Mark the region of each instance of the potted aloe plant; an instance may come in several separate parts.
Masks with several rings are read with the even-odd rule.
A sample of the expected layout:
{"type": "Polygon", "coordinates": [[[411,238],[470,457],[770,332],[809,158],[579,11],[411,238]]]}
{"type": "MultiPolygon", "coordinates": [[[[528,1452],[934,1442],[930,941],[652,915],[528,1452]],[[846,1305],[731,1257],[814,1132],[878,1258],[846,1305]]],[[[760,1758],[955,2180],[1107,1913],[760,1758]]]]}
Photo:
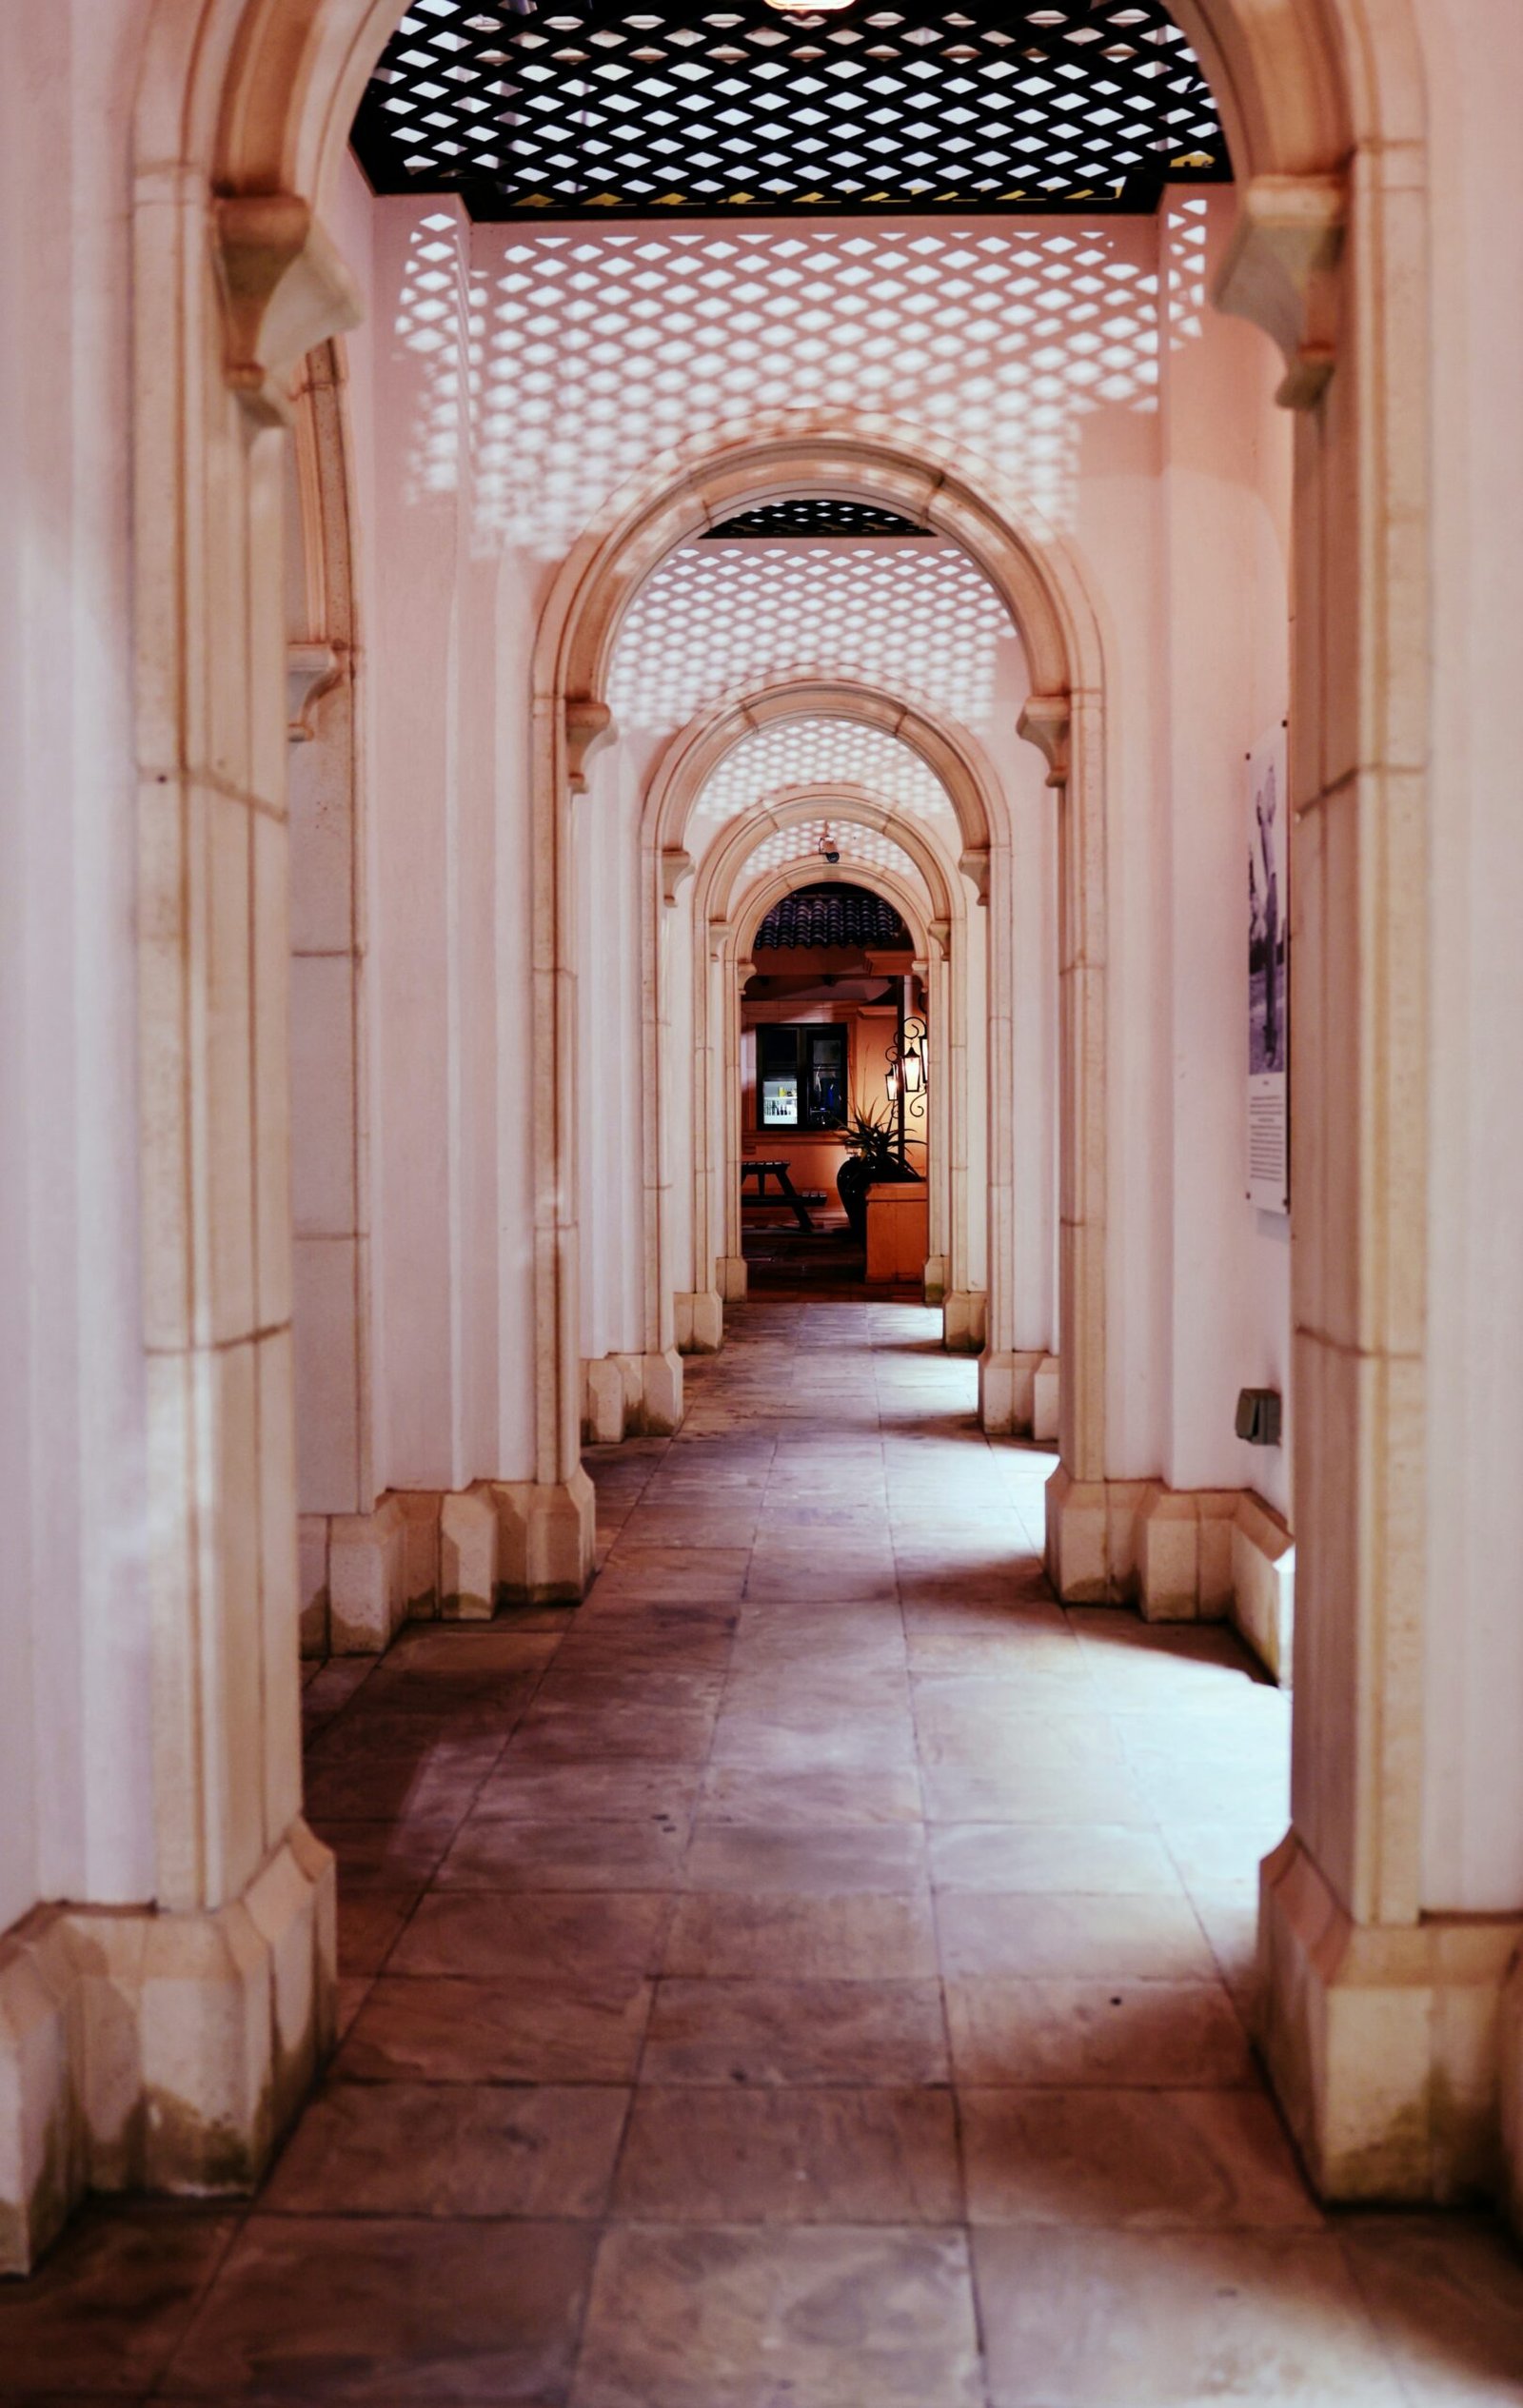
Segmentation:
{"type": "Polygon", "coordinates": [[[920,1182],[922,1175],[900,1151],[897,1115],[886,1107],[881,1115],[870,1110],[853,1109],[838,1135],[848,1155],[836,1178],[837,1189],[854,1241],[865,1245],[868,1193],[875,1184],[920,1182]]]}

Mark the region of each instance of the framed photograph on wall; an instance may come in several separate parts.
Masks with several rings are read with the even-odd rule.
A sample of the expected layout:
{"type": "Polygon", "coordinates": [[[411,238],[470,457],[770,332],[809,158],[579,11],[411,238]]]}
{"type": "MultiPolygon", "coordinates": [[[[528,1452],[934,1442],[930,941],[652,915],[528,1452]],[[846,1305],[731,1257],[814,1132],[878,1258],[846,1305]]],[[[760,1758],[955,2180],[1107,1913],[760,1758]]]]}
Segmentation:
{"type": "Polygon", "coordinates": [[[1281,1215],[1289,1214],[1289,832],[1287,733],[1283,723],[1261,740],[1247,757],[1248,814],[1248,1198],[1257,1209],[1281,1215]]]}

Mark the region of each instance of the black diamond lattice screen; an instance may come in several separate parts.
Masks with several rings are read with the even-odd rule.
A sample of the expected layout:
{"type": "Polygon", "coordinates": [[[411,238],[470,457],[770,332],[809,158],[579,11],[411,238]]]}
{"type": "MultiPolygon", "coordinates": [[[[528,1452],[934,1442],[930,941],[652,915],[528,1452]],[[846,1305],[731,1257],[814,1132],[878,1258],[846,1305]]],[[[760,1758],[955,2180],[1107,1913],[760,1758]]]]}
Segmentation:
{"type": "Polygon", "coordinates": [[[1198,64],[1158,0],[1074,0],[1030,9],[1002,0],[965,0],[958,10],[879,7],[863,0],[827,15],[786,15],[761,0],[722,9],[606,1],[413,0],[366,90],[354,126],[354,148],[378,192],[457,190],[475,219],[671,212],[1154,208],[1163,181],[1221,181],[1231,176],[1222,128],[1198,64]]]}
{"type": "Polygon", "coordinates": [[[931,531],[888,509],[830,499],[792,499],[742,512],[708,531],[702,541],[803,538],[878,537],[926,539],[931,531]]]}

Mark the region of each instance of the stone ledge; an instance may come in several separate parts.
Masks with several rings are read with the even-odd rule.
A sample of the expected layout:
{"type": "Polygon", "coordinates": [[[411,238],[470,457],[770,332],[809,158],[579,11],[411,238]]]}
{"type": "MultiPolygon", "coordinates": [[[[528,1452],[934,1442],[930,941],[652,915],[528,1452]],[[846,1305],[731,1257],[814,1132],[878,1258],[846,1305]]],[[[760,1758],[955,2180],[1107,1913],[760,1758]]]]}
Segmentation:
{"type": "Polygon", "coordinates": [[[1374,1926],[1355,1924],[1294,1829],[1260,1867],[1259,1953],[1262,1988],[1258,2036],[1277,2096],[1318,2195],[1333,2201],[1450,2202],[1505,2195],[1503,1998],[1523,1925],[1519,1918],[1430,1917],[1409,1926],[1374,1926]]]}
{"type": "Polygon", "coordinates": [[[298,1819],[238,1899],[219,1909],[185,1915],[140,1908],[38,1907],[0,1941],[0,2273],[28,2272],[87,2190],[146,2190],[190,2196],[252,2190],[335,2040],[335,1886],[332,1856],[298,1819]]]}

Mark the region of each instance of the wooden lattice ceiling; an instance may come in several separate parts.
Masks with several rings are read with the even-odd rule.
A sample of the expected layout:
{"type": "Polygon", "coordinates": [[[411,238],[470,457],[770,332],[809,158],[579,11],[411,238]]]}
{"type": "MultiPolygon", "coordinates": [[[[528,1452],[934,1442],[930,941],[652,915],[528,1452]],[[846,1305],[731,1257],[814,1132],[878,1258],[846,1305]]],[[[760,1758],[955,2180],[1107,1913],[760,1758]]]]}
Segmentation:
{"type": "Polygon", "coordinates": [[[977,0],[948,10],[855,0],[819,15],[784,13],[765,0],[721,8],[602,0],[413,0],[364,95],[353,145],[377,192],[457,191],[476,220],[602,215],[1071,209],[1152,210],[1164,181],[1223,181],[1231,175],[1220,122],[1199,67],[1159,0],[1070,0],[1037,8],[977,0]]]}

